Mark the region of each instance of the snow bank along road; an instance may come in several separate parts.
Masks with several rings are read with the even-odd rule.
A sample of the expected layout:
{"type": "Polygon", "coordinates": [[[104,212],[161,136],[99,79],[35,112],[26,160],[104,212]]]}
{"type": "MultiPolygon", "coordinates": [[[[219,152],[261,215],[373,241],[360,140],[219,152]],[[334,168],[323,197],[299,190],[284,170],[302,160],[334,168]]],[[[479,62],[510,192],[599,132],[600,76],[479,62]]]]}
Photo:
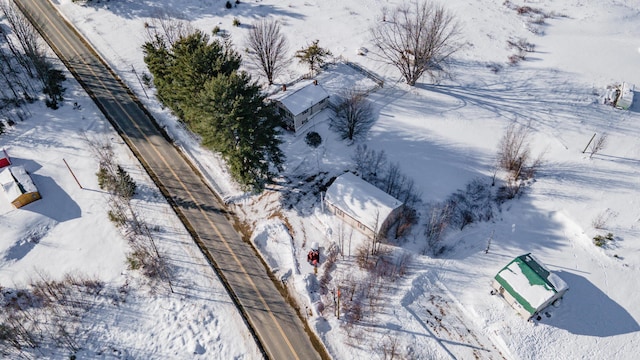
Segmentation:
{"type": "Polygon", "coordinates": [[[19,7],[25,13],[65,64],[116,128],[170,202],[192,235],[218,272],[266,356],[275,359],[318,359],[327,355],[319,341],[311,341],[309,336],[313,336],[291,306],[286,302],[269,277],[265,268],[253,250],[233,228],[231,220],[226,216],[223,205],[181,153],[165,138],[152,118],[135,99],[131,93],[69,23],[64,20],[48,0],[15,0],[19,7]]]}

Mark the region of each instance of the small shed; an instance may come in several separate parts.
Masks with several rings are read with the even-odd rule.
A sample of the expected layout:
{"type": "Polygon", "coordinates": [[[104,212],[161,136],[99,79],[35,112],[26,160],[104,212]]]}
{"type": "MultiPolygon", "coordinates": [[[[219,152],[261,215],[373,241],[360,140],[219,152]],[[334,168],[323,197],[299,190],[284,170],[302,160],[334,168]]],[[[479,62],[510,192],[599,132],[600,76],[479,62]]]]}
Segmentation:
{"type": "Polygon", "coordinates": [[[270,98],[276,105],[280,114],[283,118],[286,127],[298,135],[311,118],[329,105],[329,95],[325,89],[315,80],[311,82],[301,82],[290,87],[283,85],[282,90],[270,98]]]}
{"type": "Polygon", "coordinates": [[[18,208],[42,198],[30,176],[22,166],[10,166],[0,171],[0,184],[5,194],[14,207],[18,208]]]}
{"type": "Polygon", "coordinates": [[[354,174],[348,172],[336,178],[327,190],[324,201],[328,209],[334,214],[364,234],[372,238],[378,235],[384,235],[389,228],[397,219],[403,207],[403,203],[354,174]]]}
{"type": "Polygon", "coordinates": [[[616,101],[615,106],[620,109],[628,110],[631,106],[633,102],[634,94],[634,85],[624,82],[618,91],[620,91],[616,101]]]}
{"type": "Polygon", "coordinates": [[[536,316],[547,307],[562,297],[569,288],[563,280],[549,270],[531,254],[529,253],[517,257],[506,266],[499,271],[492,282],[492,286],[496,293],[501,296],[523,317],[528,320],[536,316]]]}
{"type": "Polygon", "coordinates": [[[2,168],[11,165],[10,157],[8,155],[5,149],[2,149],[2,152],[0,152],[0,168],[2,168]]]}

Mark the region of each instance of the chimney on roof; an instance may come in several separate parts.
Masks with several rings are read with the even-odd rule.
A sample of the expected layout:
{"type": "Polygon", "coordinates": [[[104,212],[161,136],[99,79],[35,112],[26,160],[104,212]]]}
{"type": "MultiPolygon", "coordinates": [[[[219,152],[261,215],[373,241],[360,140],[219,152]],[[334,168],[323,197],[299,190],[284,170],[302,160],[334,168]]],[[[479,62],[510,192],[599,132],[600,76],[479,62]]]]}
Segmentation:
{"type": "Polygon", "coordinates": [[[283,83],[282,87],[282,91],[286,91],[287,88],[285,83],[284,85],[283,83]]]}
{"type": "Polygon", "coordinates": [[[314,85],[318,85],[318,83],[317,79],[314,79],[313,82],[314,85]]]}

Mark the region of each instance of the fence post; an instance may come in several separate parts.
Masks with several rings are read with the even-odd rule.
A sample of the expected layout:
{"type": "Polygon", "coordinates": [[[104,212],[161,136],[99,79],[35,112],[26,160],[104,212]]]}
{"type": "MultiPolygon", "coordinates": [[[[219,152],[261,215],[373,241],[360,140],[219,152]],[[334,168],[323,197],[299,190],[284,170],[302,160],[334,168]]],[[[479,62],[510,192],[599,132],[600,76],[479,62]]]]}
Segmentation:
{"type": "Polygon", "coordinates": [[[83,189],[82,185],[80,183],[70,167],[64,158],[63,157],[63,161],[72,175],[74,179],[80,188],[81,189],[83,189]]]}
{"type": "Polygon", "coordinates": [[[588,147],[591,143],[595,137],[596,135],[596,133],[594,133],[594,134],[582,152],[584,154],[588,147]]]}

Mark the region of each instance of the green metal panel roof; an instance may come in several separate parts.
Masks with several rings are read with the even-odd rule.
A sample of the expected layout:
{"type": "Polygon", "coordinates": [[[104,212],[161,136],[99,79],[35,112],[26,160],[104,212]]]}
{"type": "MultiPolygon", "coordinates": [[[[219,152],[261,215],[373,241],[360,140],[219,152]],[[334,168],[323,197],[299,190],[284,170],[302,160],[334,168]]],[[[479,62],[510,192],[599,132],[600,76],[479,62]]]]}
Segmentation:
{"type": "Polygon", "coordinates": [[[496,281],[519,302],[523,308],[531,314],[534,314],[546,294],[553,296],[557,291],[554,286],[548,280],[550,273],[528,253],[520,256],[514,259],[495,276],[496,281]],[[520,270],[518,274],[517,268],[520,270]]]}

